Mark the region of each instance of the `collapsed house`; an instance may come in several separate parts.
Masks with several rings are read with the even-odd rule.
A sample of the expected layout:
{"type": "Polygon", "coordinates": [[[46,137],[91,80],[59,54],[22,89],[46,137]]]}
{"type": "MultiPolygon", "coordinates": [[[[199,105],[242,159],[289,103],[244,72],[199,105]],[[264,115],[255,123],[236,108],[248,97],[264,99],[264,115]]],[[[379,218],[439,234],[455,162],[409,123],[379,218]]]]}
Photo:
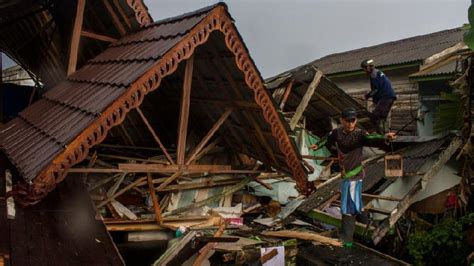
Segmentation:
{"type": "MultiPolygon", "coordinates": [[[[187,262],[197,264],[205,261],[235,263],[318,263],[337,262],[342,253],[351,262],[400,265],[406,263],[359,244],[348,255],[330,230],[341,223],[337,214],[340,174],[330,170],[334,161],[326,151],[311,152],[308,147],[336,125],[341,110],[349,106],[357,110],[362,126],[370,129],[367,107],[333,77],[322,65],[308,65],[283,74],[264,83],[225,5],[221,3],[175,17],[152,22],[142,1],[107,1],[91,3],[79,0],[74,7],[52,1],[12,21],[3,33],[22,32],[32,20],[42,26],[41,36],[53,36],[49,52],[14,48],[19,38],[16,34],[3,49],[29,71],[37,87],[40,80],[43,85],[36,98],[13,119],[0,127],[1,169],[1,235],[9,236],[0,241],[0,253],[4,261],[19,264],[42,263],[44,259],[92,264],[135,264],[176,265],[187,262]],[[71,30],[56,32],[53,27],[67,17],[52,12],[65,9],[71,30]],[[68,52],[68,61],[60,56],[54,45],[68,52]],[[95,23],[93,19],[96,14],[108,14],[95,23]],[[65,252],[57,256],[57,248],[65,252]],[[70,44],[65,36],[72,36],[70,44]]],[[[394,151],[371,150],[365,163],[367,176],[363,187],[365,207],[374,215],[370,225],[357,224],[357,234],[378,243],[414,202],[421,203],[440,192],[439,188],[460,184],[451,170],[458,166],[451,158],[461,144],[461,138],[441,135],[421,138],[409,136],[394,144],[395,150],[403,156],[403,177],[392,178],[385,176],[383,155],[394,151]],[[434,182],[442,182],[447,173],[451,175],[450,184],[432,186],[434,182]]],[[[429,67],[427,71],[412,74],[418,78],[438,74],[429,67]]],[[[397,125],[392,116],[392,127],[408,134],[415,131],[397,125]]],[[[455,53],[442,52],[443,59],[459,55],[455,53]]],[[[446,50],[450,45],[442,43],[436,49],[446,50]]],[[[31,38],[31,46],[43,38],[31,38]]],[[[439,67],[447,65],[434,60],[439,67]]],[[[388,68],[399,63],[388,62],[388,68]]]]}
{"type": "MultiPolygon", "coordinates": [[[[449,130],[460,128],[461,115],[454,119],[446,119],[446,102],[450,103],[445,95],[455,92],[449,83],[470,70],[463,65],[470,52],[462,40],[463,29],[457,28],[326,56],[266,80],[266,85],[284,113],[290,113],[289,123],[295,126],[298,121],[314,134],[322,137],[337,125],[337,119],[344,107],[352,107],[358,112],[362,127],[371,130],[367,122],[366,113],[371,104],[365,102],[363,95],[370,90],[368,79],[360,68],[360,61],[369,58],[374,59],[377,68],[383,70],[390,79],[398,98],[389,116],[390,129],[401,135],[386,153],[393,154],[395,144],[395,153],[402,154],[403,164],[403,177],[396,179],[387,176],[384,172],[384,161],[379,154],[366,150],[366,178],[363,184],[365,209],[372,213],[375,221],[381,221],[371,234],[373,241],[377,244],[412,204],[417,213],[443,214],[447,209],[445,202],[450,195],[459,194],[462,205],[466,206],[469,193],[460,176],[456,174],[461,166],[454,155],[458,148],[469,143],[468,138],[461,141],[458,137],[447,136],[449,130]],[[352,102],[343,97],[344,92],[352,97],[352,102]],[[321,85],[314,80],[326,83],[321,85]]],[[[321,221],[339,226],[340,222],[330,211],[322,212],[338,205],[340,180],[333,178],[317,186],[318,190],[314,193],[300,206],[299,210],[321,221]]],[[[363,232],[363,226],[358,229],[363,232]]]]}

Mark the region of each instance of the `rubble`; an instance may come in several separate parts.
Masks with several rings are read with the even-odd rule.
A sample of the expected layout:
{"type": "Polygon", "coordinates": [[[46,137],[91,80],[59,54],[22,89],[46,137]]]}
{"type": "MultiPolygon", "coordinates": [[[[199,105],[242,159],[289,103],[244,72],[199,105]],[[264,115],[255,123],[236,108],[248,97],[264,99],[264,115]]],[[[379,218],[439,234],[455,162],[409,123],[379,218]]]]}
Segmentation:
{"type": "MultiPolygon", "coordinates": [[[[390,148],[365,149],[363,164],[365,175],[362,185],[363,216],[355,224],[356,243],[350,248],[340,240],[341,214],[340,186],[342,182],[339,156],[335,156],[323,145],[315,150],[311,147],[324,141],[326,133],[337,126],[341,111],[349,106],[357,111],[361,127],[372,131],[367,109],[356,96],[359,92],[348,93],[331,80],[342,77],[344,86],[348,86],[339,71],[352,71],[351,66],[358,58],[353,58],[346,64],[309,64],[263,81],[224,3],[220,3],[176,17],[153,22],[141,2],[114,1],[114,9],[100,6],[112,15],[103,20],[116,26],[109,36],[97,36],[74,23],[73,41],[77,47],[80,35],[111,43],[107,46],[84,44],[91,49],[90,58],[76,50],[70,53],[70,64],[50,73],[44,71],[45,66],[30,67],[51,87],[17,116],[0,127],[0,198],[4,200],[0,205],[0,236],[0,264],[9,259],[14,264],[36,264],[44,258],[34,258],[65,248],[58,261],[64,262],[72,256],[85,263],[120,265],[134,261],[130,246],[151,250],[140,262],[156,265],[212,265],[221,263],[274,265],[363,263],[403,265],[408,263],[378,251],[387,239],[405,240],[415,222],[430,227],[435,226],[417,215],[435,210],[422,205],[431,197],[449,198],[449,206],[443,206],[442,211],[465,208],[470,194],[469,141],[457,132],[415,136],[416,123],[425,117],[398,117],[393,128],[404,135],[390,143],[390,148]],[[460,148],[464,154],[462,175],[445,182],[440,181],[460,165],[455,160],[461,157],[460,148]],[[43,239],[48,246],[27,239],[43,239]],[[114,16],[113,10],[119,11],[122,20],[114,16]]],[[[462,45],[438,44],[440,50],[423,51],[424,66],[410,78],[419,78],[439,74],[431,68],[444,66],[443,59],[452,67],[453,58],[466,52],[462,45]]],[[[45,61],[55,62],[58,51],[43,55],[45,61]]],[[[75,12],[86,12],[85,18],[89,22],[94,5],[75,12]]],[[[406,110],[397,110],[394,117],[402,116],[406,110]]],[[[418,125],[420,132],[428,130],[425,125],[418,125]]],[[[457,31],[444,33],[456,35],[457,31]]]]}

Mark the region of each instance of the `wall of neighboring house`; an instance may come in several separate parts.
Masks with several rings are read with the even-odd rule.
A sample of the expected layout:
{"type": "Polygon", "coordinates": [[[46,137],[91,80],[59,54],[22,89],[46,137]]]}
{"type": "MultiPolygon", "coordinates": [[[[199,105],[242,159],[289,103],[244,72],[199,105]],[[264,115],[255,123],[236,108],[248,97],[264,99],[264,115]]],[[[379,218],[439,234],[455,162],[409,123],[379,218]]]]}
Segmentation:
{"type": "Polygon", "coordinates": [[[417,122],[417,130],[419,136],[430,136],[435,135],[439,133],[445,133],[443,132],[435,132],[435,125],[437,121],[440,104],[445,102],[440,95],[443,92],[449,93],[452,92],[452,88],[449,85],[449,80],[444,79],[442,80],[420,81],[418,84],[420,96],[420,115],[421,120],[417,122]]]}
{"type": "MultiPolygon", "coordinates": [[[[405,67],[407,68],[383,71],[391,81],[398,98],[393,107],[389,119],[390,124],[392,129],[396,130],[400,129],[412,120],[417,115],[419,104],[419,97],[417,83],[409,80],[408,76],[418,71],[419,67],[417,66],[405,67]]],[[[328,77],[347,93],[353,97],[358,101],[365,106],[367,106],[364,96],[370,89],[368,77],[362,74],[344,77],[328,77]]],[[[399,135],[416,135],[417,131],[417,126],[416,121],[407,126],[399,135]]],[[[369,110],[374,107],[370,99],[369,106],[369,110]]]]}
{"type": "Polygon", "coordinates": [[[19,66],[13,66],[2,71],[2,82],[0,85],[0,123],[8,121],[14,117],[29,104],[30,100],[35,100],[31,96],[35,84],[27,72],[19,66]]]}
{"type": "Polygon", "coordinates": [[[34,86],[35,84],[34,82],[29,75],[24,69],[17,65],[6,69],[3,69],[2,74],[2,82],[5,83],[12,83],[17,85],[28,86],[34,86]]]}

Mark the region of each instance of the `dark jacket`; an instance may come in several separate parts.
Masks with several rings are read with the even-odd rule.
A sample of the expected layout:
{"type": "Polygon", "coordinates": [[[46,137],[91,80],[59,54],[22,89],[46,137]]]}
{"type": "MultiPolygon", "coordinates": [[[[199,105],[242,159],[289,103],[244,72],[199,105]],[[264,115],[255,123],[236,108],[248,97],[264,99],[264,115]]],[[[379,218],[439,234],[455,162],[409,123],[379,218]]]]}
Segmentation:
{"type": "Polygon", "coordinates": [[[370,74],[369,79],[370,80],[371,90],[366,96],[368,98],[372,97],[374,103],[378,103],[381,99],[396,99],[396,96],[391,84],[391,83],[387,76],[381,71],[377,69],[374,69],[372,73],[370,74]]]}
{"type": "Polygon", "coordinates": [[[340,161],[339,164],[342,169],[342,177],[352,180],[358,180],[363,179],[364,175],[362,168],[362,150],[363,146],[379,146],[383,145],[385,136],[378,134],[370,134],[365,130],[358,128],[349,133],[345,133],[342,128],[336,128],[330,132],[327,138],[326,146],[332,151],[334,147],[340,161]]]}

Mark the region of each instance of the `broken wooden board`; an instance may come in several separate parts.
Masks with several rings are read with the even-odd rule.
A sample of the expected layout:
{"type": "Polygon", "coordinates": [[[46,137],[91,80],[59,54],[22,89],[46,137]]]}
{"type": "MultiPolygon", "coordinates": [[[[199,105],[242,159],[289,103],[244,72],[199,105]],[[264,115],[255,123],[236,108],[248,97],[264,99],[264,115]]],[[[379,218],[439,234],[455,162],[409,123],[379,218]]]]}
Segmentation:
{"type": "Polygon", "coordinates": [[[261,233],[262,235],[267,236],[275,237],[292,238],[314,241],[323,244],[327,245],[338,246],[338,247],[342,246],[342,242],[339,240],[323,236],[318,234],[314,232],[304,231],[306,232],[300,231],[282,230],[280,231],[266,231],[261,233]]]}

